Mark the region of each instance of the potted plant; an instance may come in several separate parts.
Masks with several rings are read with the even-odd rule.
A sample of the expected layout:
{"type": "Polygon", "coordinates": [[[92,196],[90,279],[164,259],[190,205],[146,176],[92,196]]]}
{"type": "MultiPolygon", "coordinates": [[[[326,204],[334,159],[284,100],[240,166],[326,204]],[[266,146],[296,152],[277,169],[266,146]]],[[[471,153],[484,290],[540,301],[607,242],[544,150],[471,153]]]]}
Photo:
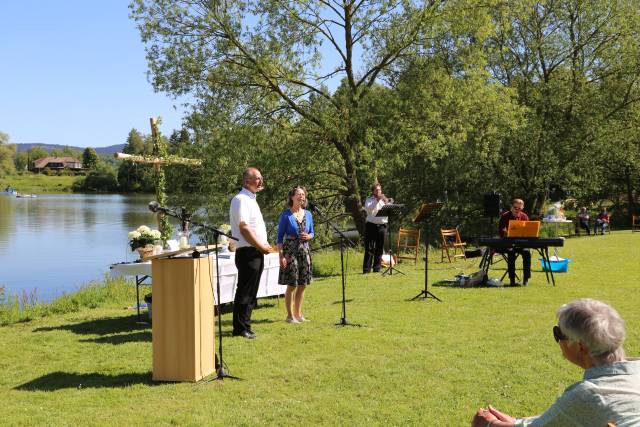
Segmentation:
{"type": "Polygon", "coordinates": [[[140,259],[145,257],[153,254],[154,244],[155,241],[161,238],[161,233],[157,230],[151,230],[147,225],[142,225],[135,230],[128,233],[129,243],[132,251],[137,250],[140,255],[140,259]]]}

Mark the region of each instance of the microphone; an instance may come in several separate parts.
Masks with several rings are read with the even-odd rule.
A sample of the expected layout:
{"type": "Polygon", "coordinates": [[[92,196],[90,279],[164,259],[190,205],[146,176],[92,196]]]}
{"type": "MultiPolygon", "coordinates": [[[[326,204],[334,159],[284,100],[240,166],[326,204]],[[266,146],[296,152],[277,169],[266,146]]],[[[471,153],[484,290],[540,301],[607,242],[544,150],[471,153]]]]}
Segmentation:
{"type": "Polygon", "coordinates": [[[320,209],[319,209],[317,205],[311,202],[308,203],[309,208],[312,212],[316,212],[317,214],[322,215],[322,213],[320,209]]]}
{"type": "Polygon", "coordinates": [[[151,201],[148,205],[149,210],[155,213],[159,212],[167,214],[170,214],[174,212],[170,209],[163,207],[156,201],[151,201]]]}

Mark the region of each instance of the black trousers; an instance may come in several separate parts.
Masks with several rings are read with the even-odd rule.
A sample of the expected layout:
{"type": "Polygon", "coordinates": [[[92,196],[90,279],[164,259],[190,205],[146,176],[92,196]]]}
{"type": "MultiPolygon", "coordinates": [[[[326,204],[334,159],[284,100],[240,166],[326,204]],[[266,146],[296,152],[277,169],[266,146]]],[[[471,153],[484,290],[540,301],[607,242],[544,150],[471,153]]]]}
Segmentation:
{"type": "Polygon", "coordinates": [[[233,334],[239,334],[245,331],[251,331],[251,317],[252,311],[256,304],[259,285],[264,266],[264,256],[260,251],[253,247],[244,247],[237,249],[235,256],[235,264],[238,271],[238,282],[234,300],[233,315],[233,334]]]}
{"type": "Polygon", "coordinates": [[[511,285],[515,284],[516,269],[515,266],[516,259],[519,254],[522,258],[523,268],[523,280],[526,281],[531,277],[531,254],[529,249],[514,249],[507,252],[507,257],[508,273],[511,285]]]}
{"type": "Polygon", "coordinates": [[[590,229],[589,222],[587,221],[581,221],[583,220],[579,221],[579,227],[587,231],[587,234],[590,235],[590,229]]]}
{"type": "Polygon", "coordinates": [[[373,266],[373,271],[376,272],[380,271],[386,230],[386,224],[375,224],[370,222],[366,222],[365,237],[365,242],[364,246],[365,251],[363,263],[363,273],[369,273],[373,266]]]}

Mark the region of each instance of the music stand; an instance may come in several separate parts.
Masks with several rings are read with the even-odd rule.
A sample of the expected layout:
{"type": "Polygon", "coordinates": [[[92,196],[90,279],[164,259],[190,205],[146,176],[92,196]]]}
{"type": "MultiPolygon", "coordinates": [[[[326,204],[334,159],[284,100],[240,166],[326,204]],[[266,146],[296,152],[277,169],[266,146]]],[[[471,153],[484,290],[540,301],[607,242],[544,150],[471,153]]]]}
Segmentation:
{"type": "Polygon", "coordinates": [[[335,235],[339,236],[341,268],[342,290],[342,311],[339,323],[336,323],[336,326],[352,326],[359,327],[362,325],[351,323],[347,320],[346,313],[346,281],[345,268],[344,253],[345,247],[355,247],[355,244],[341,231],[326,217],[322,213],[315,205],[311,204],[311,210],[326,222],[327,227],[332,229],[335,235]]]}
{"type": "Polygon", "coordinates": [[[383,276],[387,274],[392,275],[394,270],[398,273],[405,274],[393,266],[394,262],[392,252],[392,244],[390,239],[391,219],[394,215],[399,216],[405,206],[404,204],[396,204],[390,203],[384,205],[377,213],[375,216],[378,217],[388,217],[387,238],[388,242],[389,262],[389,266],[382,274],[383,276]]]}
{"type": "Polygon", "coordinates": [[[426,299],[430,297],[442,302],[441,300],[428,290],[428,262],[429,240],[430,221],[442,207],[444,203],[438,202],[433,203],[423,203],[418,214],[413,221],[415,223],[423,223],[424,228],[425,256],[425,276],[424,289],[418,294],[412,300],[422,297],[426,299]]]}

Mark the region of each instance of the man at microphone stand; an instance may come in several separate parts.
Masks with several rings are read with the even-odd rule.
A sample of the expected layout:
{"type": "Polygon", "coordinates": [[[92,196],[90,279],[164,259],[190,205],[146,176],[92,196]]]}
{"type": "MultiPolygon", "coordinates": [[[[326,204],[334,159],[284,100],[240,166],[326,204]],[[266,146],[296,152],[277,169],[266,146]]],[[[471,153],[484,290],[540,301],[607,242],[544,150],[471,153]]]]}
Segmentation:
{"type": "Polygon", "coordinates": [[[379,272],[381,268],[383,250],[388,217],[376,217],[376,215],[383,206],[389,203],[393,203],[393,199],[388,199],[383,193],[380,183],[375,183],[372,187],[372,195],[365,200],[366,221],[364,250],[365,250],[363,265],[363,274],[370,273],[372,268],[374,272],[379,272]]]}
{"type": "Polygon", "coordinates": [[[256,304],[259,285],[261,276],[264,266],[264,255],[270,252],[271,247],[268,243],[266,227],[255,194],[263,189],[263,179],[259,170],[255,168],[247,168],[244,172],[242,178],[243,182],[241,191],[232,199],[230,209],[230,219],[232,236],[239,238],[235,255],[235,264],[238,271],[238,281],[233,310],[233,336],[241,336],[248,339],[253,339],[257,336],[251,329],[251,317],[252,311],[256,304]]]}

